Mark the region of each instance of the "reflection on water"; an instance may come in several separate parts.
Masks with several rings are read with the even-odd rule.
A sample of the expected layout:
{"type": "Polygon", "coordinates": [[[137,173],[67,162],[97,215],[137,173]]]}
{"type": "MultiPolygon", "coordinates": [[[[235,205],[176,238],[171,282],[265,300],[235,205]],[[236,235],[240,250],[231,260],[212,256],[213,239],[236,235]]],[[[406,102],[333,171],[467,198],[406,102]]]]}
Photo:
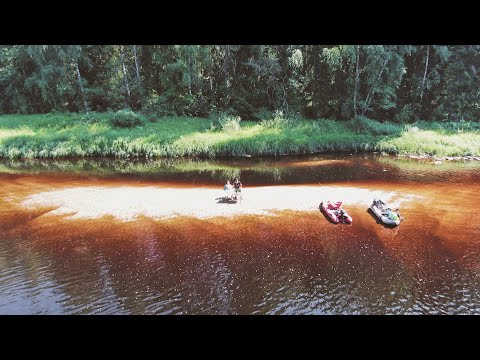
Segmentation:
{"type": "Polygon", "coordinates": [[[429,160],[408,159],[366,154],[367,155],[337,156],[311,156],[280,158],[263,158],[216,160],[176,159],[147,160],[93,159],[59,160],[0,160],[0,173],[9,174],[37,175],[43,178],[68,179],[86,178],[91,180],[114,179],[123,182],[136,182],[155,183],[159,181],[179,184],[212,185],[224,184],[225,180],[241,176],[251,185],[329,183],[359,180],[382,181],[400,180],[415,182],[419,179],[423,182],[444,182],[455,181],[451,176],[459,175],[472,181],[480,181],[480,161],[447,161],[437,164],[429,160]]]}
{"type": "Polygon", "coordinates": [[[55,162],[53,169],[42,162],[5,162],[0,165],[0,314],[388,314],[480,314],[480,229],[473,215],[480,210],[478,200],[480,168],[472,163],[433,164],[379,157],[347,156],[343,157],[314,157],[272,161],[207,162],[203,169],[198,161],[193,164],[177,162],[149,167],[147,163],[83,162],[55,162]],[[376,222],[364,204],[372,194],[380,194],[399,204],[406,220],[396,229],[387,228],[376,222]],[[341,197],[355,222],[350,226],[329,223],[317,208],[323,196],[341,197]],[[245,188],[242,204],[218,204],[214,199],[225,180],[225,171],[241,175],[245,188]]]}

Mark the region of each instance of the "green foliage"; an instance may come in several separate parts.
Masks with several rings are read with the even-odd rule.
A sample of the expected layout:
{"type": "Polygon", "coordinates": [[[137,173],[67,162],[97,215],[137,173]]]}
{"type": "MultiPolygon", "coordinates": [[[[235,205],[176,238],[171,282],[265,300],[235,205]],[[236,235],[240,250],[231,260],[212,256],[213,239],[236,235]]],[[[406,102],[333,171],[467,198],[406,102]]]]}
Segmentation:
{"type": "Polygon", "coordinates": [[[254,113],[253,119],[256,120],[268,120],[273,118],[275,113],[265,108],[260,108],[259,110],[254,113]]]}
{"type": "Polygon", "coordinates": [[[146,113],[153,114],[158,117],[171,116],[173,113],[169,108],[168,102],[166,96],[159,96],[155,95],[150,96],[146,101],[143,109],[146,113]]]}
{"type": "Polygon", "coordinates": [[[378,135],[392,135],[397,134],[400,130],[399,126],[389,122],[380,123],[374,120],[367,118],[363,116],[359,116],[351,121],[349,123],[356,132],[359,133],[378,135]]]}
{"type": "Polygon", "coordinates": [[[110,120],[110,122],[114,127],[125,128],[130,128],[143,125],[143,120],[141,116],[135,113],[129,109],[123,109],[116,112],[110,120]]]}
{"type": "MultiPolygon", "coordinates": [[[[325,119],[314,121],[303,120],[287,121],[279,115],[273,126],[250,121],[241,121],[241,127],[233,131],[211,131],[211,119],[176,117],[165,117],[156,122],[145,122],[143,126],[124,128],[112,126],[110,122],[115,113],[90,113],[91,122],[87,123],[81,120],[86,115],[78,114],[9,115],[0,116],[0,157],[13,158],[47,158],[108,156],[127,159],[134,157],[149,158],[164,157],[171,158],[187,156],[203,157],[234,156],[250,155],[255,156],[344,151],[353,152],[376,151],[386,151],[391,153],[446,156],[461,155],[480,155],[480,124],[472,122],[433,123],[424,121],[406,125],[397,125],[389,122],[379,123],[370,119],[362,118],[362,131],[356,132],[350,121],[343,122],[325,119]]],[[[240,124],[239,118],[233,120],[235,124],[240,124]]]]}
{"type": "Polygon", "coordinates": [[[396,114],[394,118],[395,122],[400,123],[412,122],[415,118],[413,107],[411,104],[407,104],[402,107],[402,108],[399,113],[396,114]]]}
{"type": "Polygon", "coordinates": [[[432,156],[478,156],[480,152],[479,133],[446,134],[442,132],[421,129],[416,126],[409,126],[399,137],[388,139],[384,139],[379,142],[379,145],[382,150],[394,153],[409,154],[414,154],[432,156]]]}
{"type": "MultiPolygon", "coordinates": [[[[82,115],[80,119],[82,123],[83,123],[86,125],[93,124],[98,122],[102,120],[102,114],[100,114],[89,112],[91,113],[89,113],[82,115]]],[[[65,116],[65,114],[58,114],[61,116],[65,116]]]]}
{"type": "Polygon", "coordinates": [[[284,112],[280,110],[276,110],[272,119],[264,120],[261,121],[261,125],[265,128],[274,129],[285,129],[290,127],[294,124],[293,123],[290,119],[288,119],[284,116],[284,112]]]}
{"type": "Polygon", "coordinates": [[[456,47],[452,49],[451,60],[446,67],[446,77],[444,95],[441,102],[443,112],[442,117],[453,121],[479,121],[480,117],[480,73],[480,45],[469,45],[456,47]]]}
{"type": "Polygon", "coordinates": [[[148,121],[154,123],[158,121],[160,117],[159,116],[157,113],[150,113],[145,116],[145,117],[148,121]]]}
{"type": "Polygon", "coordinates": [[[223,114],[218,119],[219,126],[220,126],[223,131],[230,132],[239,131],[241,128],[240,124],[241,120],[240,116],[235,116],[223,114]]]}
{"type": "Polygon", "coordinates": [[[201,93],[193,95],[191,94],[189,104],[185,107],[184,114],[189,116],[200,117],[205,117],[209,115],[211,108],[209,100],[206,96],[201,93]]]}
{"type": "MultiPolygon", "coordinates": [[[[164,117],[189,116],[202,118],[218,114],[238,116],[245,120],[265,121],[264,127],[286,127],[280,120],[270,121],[275,119],[274,109],[283,110],[284,118],[292,122],[301,122],[303,117],[314,120],[321,118],[340,120],[351,120],[355,114],[373,119],[408,124],[419,119],[426,121],[479,122],[480,115],[480,45],[127,45],[3,45],[0,49],[0,114],[37,114],[59,112],[113,112],[126,108],[149,115],[150,122],[164,117]]],[[[360,121],[355,127],[360,131],[374,131],[360,121]]],[[[220,124],[215,120],[212,127],[221,128],[220,124]]],[[[124,123],[118,126],[130,126],[131,121],[124,123]]]]}

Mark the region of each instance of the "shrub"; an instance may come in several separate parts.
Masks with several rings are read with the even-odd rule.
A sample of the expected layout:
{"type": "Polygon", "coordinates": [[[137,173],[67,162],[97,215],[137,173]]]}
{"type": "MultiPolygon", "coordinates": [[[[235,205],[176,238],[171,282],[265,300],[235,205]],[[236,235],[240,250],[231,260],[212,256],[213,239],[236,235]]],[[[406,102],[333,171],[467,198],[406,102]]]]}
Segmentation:
{"type": "Polygon", "coordinates": [[[292,125],[292,121],[286,118],[285,117],[283,111],[279,110],[276,110],[273,119],[265,120],[261,121],[261,125],[266,128],[270,128],[281,129],[290,127],[292,125]]]}
{"type": "Polygon", "coordinates": [[[98,116],[98,114],[92,113],[87,113],[81,117],[81,121],[86,125],[96,123],[100,121],[101,117],[102,116],[98,116]]]}
{"type": "Polygon", "coordinates": [[[221,115],[218,120],[218,122],[223,131],[228,131],[226,132],[234,131],[238,131],[241,129],[240,125],[241,119],[239,116],[225,115],[221,115]]]}
{"type": "Polygon", "coordinates": [[[148,99],[145,103],[142,111],[149,114],[154,114],[158,117],[162,117],[174,115],[175,112],[171,109],[171,105],[165,96],[154,95],[148,99]]]}
{"type": "Polygon", "coordinates": [[[185,115],[197,117],[204,117],[208,116],[211,111],[210,104],[207,97],[200,92],[199,94],[191,95],[189,102],[185,107],[184,112],[185,115]]]}
{"type": "Polygon", "coordinates": [[[414,112],[413,110],[413,106],[410,104],[408,104],[403,107],[402,108],[399,113],[396,114],[394,118],[395,122],[403,123],[407,122],[411,122],[415,120],[414,112]]]}
{"type": "Polygon", "coordinates": [[[254,113],[254,119],[259,121],[272,119],[274,116],[273,112],[263,107],[254,113]]]}
{"type": "Polygon", "coordinates": [[[150,113],[146,115],[146,119],[150,122],[154,123],[158,121],[158,119],[162,116],[160,116],[156,113],[150,113]]]}
{"type": "Polygon", "coordinates": [[[397,133],[401,131],[401,128],[399,126],[389,122],[385,122],[383,123],[372,120],[364,116],[358,116],[352,121],[352,125],[355,131],[358,133],[377,135],[392,135],[397,133]]]}
{"type": "Polygon", "coordinates": [[[143,125],[143,119],[139,115],[134,113],[132,110],[127,109],[118,110],[110,120],[111,124],[116,127],[126,128],[130,128],[135,126],[139,126],[143,125]]]}

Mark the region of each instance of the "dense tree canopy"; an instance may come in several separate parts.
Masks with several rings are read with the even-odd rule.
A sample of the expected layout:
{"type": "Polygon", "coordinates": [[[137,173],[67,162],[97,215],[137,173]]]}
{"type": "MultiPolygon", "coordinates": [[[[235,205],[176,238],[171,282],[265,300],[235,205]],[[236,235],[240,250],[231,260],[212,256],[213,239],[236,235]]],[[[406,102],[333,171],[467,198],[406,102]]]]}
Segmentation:
{"type": "Polygon", "coordinates": [[[225,112],[240,116],[244,119],[260,119],[276,109],[308,118],[348,119],[361,115],[381,120],[390,120],[400,122],[422,120],[477,121],[480,117],[480,46],[399,45],[173,45],[15,45],[0,47],[0,113],[101,112],[126,108],[160,115],[183,115],[205,117],[215,113],[225,112]]]}

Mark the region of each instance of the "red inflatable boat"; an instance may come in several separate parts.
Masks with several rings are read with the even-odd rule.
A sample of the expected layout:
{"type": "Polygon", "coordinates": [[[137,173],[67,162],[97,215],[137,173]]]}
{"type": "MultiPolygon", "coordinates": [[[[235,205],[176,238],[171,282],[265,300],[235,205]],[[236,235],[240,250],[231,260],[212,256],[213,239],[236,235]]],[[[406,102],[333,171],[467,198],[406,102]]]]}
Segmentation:
{"type": "Polygon", "coordinates": [[[346,211],[342,209],[342,202],[336,202],[334,203],[329,201],[323,202],[323,200],[321,204],[321,208],[331,220],[335,223],[348,223],[348,224],[352,223],[352,218],[346,211]]]}

